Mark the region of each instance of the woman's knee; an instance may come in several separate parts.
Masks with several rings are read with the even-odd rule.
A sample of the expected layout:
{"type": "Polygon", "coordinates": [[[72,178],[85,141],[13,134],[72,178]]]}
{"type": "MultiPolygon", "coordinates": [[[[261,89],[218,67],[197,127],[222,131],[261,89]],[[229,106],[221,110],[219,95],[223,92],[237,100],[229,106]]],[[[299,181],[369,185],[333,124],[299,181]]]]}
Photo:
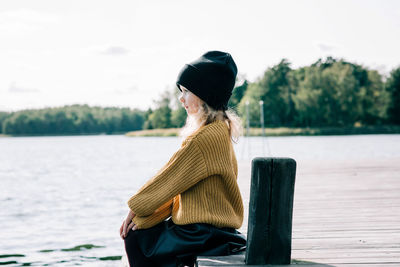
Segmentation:
{"type": "Polygon", "coordinates": [[[137,240],[137,236],[134,231],[130,230],[127,235],[125,239],[124,238],[125,248],[127,252],[134,250],[139,249],[137,240]]]}

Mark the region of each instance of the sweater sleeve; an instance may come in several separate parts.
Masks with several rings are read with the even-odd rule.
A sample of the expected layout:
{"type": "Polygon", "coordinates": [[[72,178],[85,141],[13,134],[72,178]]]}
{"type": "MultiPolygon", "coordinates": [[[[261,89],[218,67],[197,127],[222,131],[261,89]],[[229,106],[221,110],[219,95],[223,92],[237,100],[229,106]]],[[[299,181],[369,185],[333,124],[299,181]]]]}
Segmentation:
{"type": "Polygon", "coordinates": [[[167,202],[160,207],[154,211],[154,213],[149,216],[135,216],[132,221],[137,225],[138,229],[146,229],[154,226],[171,216],[171,214],[173,201],[171,198],[171,200],[167,202]]]}
{"type": "Polygon", "coordinates": [[[206,164],[201,150],[195,139],[184,142],[181,148],[176,152],[165,166],[132,197],[128,201],[128,207],[139,217],[146,217],[151,215],[160,207],[181,193],[185,191],[200,181],[208,176],[206,164]]]}

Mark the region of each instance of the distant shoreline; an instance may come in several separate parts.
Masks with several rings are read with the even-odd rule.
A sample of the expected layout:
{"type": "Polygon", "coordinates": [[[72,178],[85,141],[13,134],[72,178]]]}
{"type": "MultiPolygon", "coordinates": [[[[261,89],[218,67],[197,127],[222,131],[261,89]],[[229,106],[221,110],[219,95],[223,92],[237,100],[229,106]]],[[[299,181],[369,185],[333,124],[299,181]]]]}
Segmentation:
{"type": "MultiPolygon", "coordinates": [[[[385,125],[387,126],[375,126],[353,127],[334,127],[292,128],[285,127],[269,128],[265,128],[265,136],[294,136],[301,135],[306,136],[329,135],[349,135],[372,134],[400,134],[400,126],[385,125]]],[[[124,135],[131,137],[164,136],[178,136],[180,128],[170,128],[168,129],[162,129],[142,130],[129,132],[124,135]]],[[[249,133],[250,136],[262,136],[262,128],[250,128],[249,133]]],[[[243,134],[245,135],[245,130],[243,134]]]]}
{"type": "MultiPolygon", "coordinates": [[[[265,136],[312,136],[335,135],[353,135],[376,134],[400,134],[400,126],[390,125],[384,125],[380,126],[373,126],[351,127],[315,127],[307,128],[309,127],[300,128],[302,127],[293,128],[285,127],[269,128],[265,128],[265,136]]],[[[153,129],[133,131],[125,133],[121,132],[111,133],[103,133],[61,134],[53,135],[55,134],[29,135],[14,135],[0,134],[0,137],[32,137],[55,136],[77,136],[110,135],[124,135],[130,137],[171,137],[179,135],[180,128],[168,128],[166,129],[153,129]]],[[[262,136],[262,128],[250,128],[249,136],[262,136]]],[[[246,135],[246,130],[244,130],[243,135],[246,135]]]]}
{"type": "Polygon", "coordinates": [[[152,137],[156,136],[160,137],[177,136],[179,135],[179,132],[181,128],[169,128],[165,129],[152,129],[144,130],[132,131],[125,134],[126,136],[133,137],[152,137]]]}

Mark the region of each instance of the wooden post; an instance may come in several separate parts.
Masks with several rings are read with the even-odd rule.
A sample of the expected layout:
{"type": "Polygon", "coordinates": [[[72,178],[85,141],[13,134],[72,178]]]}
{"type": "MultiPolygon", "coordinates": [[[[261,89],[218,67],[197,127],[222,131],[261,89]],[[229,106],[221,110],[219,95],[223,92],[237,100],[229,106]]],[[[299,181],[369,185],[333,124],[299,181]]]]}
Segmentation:
{"type": "Polygon", "coordinates": [[[290,158],[255,158],[252,162],[252,172],[249,209],[246,257],[245,260],[247,265],[278,264],[290,264],[291,258],[292,216],[293,210],[293,202],[296,166],[296,162],[290,158]]]}

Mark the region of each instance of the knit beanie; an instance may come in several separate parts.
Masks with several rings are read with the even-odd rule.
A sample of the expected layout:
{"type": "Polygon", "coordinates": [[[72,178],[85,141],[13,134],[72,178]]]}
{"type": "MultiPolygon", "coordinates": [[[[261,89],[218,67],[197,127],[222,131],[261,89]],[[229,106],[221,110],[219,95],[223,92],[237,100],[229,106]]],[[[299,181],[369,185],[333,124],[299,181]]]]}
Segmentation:
{"type": "Polygon", "coordinates": [[[235,84],[237,72],[237,67],[233,59],[229,53],[218,51],[209,51],[196,60],[184,66],[178,76],[176,84],[181,91],[181,85],[186,88],[201,99],[211,107],[217,110],[226,110],[228,107],[228,102],[235,84]]]}

